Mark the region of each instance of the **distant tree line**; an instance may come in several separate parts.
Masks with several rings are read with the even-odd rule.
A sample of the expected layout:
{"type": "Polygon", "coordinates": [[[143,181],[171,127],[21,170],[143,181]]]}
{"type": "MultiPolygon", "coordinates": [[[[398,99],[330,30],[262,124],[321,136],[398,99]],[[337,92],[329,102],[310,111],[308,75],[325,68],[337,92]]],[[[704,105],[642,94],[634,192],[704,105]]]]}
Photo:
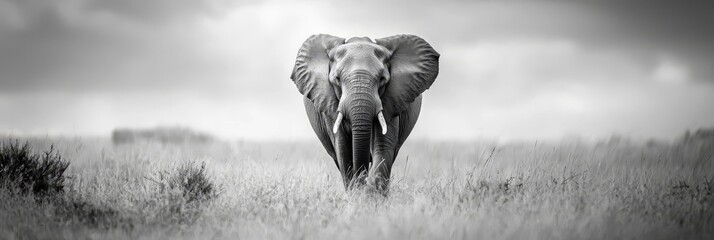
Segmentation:
{"type": "Polygon", "coordinates": [[[682,140],[684,142],[688,142],[706,140],[714,140],[714,128],[709,129],[701,128],[692,133],[688,129],[685,133],[682,140]]]}
{"type": "Polygon", "coordinates": [[[159,142],[167,144],[201,143],[207,143],[213,141],[214,139],[211,135],[203,133],[197,132],[191,129],[183,127],[157,127],[150,129],[138,129],[120,128],[113,130],[111,136],[113,144],[121,144],[145,141],[159,142]]]}

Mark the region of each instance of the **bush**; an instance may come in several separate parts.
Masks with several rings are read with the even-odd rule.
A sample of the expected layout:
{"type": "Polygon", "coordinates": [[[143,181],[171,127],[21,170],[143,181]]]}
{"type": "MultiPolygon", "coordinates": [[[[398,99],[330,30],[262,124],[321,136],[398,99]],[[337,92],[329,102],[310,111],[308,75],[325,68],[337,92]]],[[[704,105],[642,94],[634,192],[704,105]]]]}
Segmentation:
{"type": "Polygon", "coordinates": [[[22,194],[31,192],[37,195],[48,195],[64,192],[64,188],[65,178],[64,174],[69,165],[69,162],[63,161],[61,157],[55,150],[52,145],[48,151],[41,154],[32,153],[32,149],[26,141],[21,147],[18,140],[3,142],[0,146],[0,188],[9,189],[19,189],[22,194]]]}
{"type": "Polygon", "coordinates": [[[205,163],[202,163],[200,167],[196,166],[193,162],[188,162],[178,167],[174,172],[163,171],[158,173],[158,179],[153,181],[158,184],[160,192],[165,193],[171,192],[180,193],[186,203],[190,203],[195,201],[208,200],[213,198],[217,195],[215,186],[211,179],[207,177],[205,169],[205,163]]]}
{"type": "Polygon", "coordinates": [[[198,167],[192,162],[188,162],[171,171],[160,171],[157,175],[157,179],[150,179],[158,185],[159,193],[156,195],[163,199],[158,215],[160,215],[164,221],[191,224],[199,217],[208,201],[214,198],[218,195],[214,183],[206,176],[205,163],[198,167]]]}

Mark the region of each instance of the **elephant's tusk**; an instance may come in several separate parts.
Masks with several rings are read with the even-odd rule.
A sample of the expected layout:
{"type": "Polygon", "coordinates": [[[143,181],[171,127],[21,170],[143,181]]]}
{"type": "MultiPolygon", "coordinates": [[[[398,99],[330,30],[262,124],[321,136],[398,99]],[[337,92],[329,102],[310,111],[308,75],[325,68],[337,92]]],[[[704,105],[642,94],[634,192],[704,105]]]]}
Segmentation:
{"type": "Polygon", "coordinates": [[[338,129],[341,124],[341,122],[343,118],[343,114],[340,112],[338,112],[338,115],[334,124],[333,129],[333,134],[336,134],[338,129]]]}
{"type": "Polygon", "coordinates": [[[382,129],[382,133],[383,135],[387,133],[387,127],[386,122],[383,115],[382,111],[381,110],[378,114],[378,119],[380,123],[382,129]]]}

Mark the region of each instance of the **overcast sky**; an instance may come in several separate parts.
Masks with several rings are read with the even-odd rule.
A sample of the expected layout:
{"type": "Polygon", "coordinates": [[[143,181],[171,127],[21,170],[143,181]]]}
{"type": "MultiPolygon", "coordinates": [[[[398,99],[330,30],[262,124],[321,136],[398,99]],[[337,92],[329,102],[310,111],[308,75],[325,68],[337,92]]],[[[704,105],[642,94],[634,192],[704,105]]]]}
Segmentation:
{"type": "Polygon", "coordinates": [[[493,138],[503,140],[555,139],[575,135],[591,138],[603,138],[615,133],[633,137],[671,139],[690,129],[714,126],[714,7],[686,1],[622,3],[618,1],[568,2],[540,1],[388,1],[343,3],[338,1],[266,1],[88,0],[0,0],[0,133],[47,135],[107,135],[116,127],[186,126],[230,139],[288,140],[316,139],[305,114],[301,96],[289,78],[298,48],[306,38],[315,33],[327,33],[341,37],[366,36],[377,38],[403,33],[419,34],[441,54],[439,78],[424,94],[424,105],[412,138],[453,139],[493,138]]]}

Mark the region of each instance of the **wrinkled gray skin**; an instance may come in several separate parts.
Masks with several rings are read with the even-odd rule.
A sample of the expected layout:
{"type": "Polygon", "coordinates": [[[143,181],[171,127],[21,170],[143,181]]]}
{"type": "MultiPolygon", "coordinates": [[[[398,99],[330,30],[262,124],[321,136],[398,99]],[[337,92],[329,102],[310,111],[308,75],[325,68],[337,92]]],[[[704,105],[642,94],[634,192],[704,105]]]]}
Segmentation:
{"type": "Polygon", "coordinates": [[[421,93],[430,87],[438,74],[438,64],[439,54],[422,38],[412,35],[399,35],[378,39],[373,42],[368,38],[352,38],[348,40],[326,34],[312,35],[305,41],[299,51],[291,78],[304,96],[304,103],[310,123],[327,152],[334,160],[343,177],[343,181],[346,189],[365,184],[380,193],[387,194],[391,169],[400,148],[414,127],[420,112],[422,98],[421,93]],[[386,121],[387,131],[385,135],[377,117],[381,111],[386,121]],[[334,134],[333,129],[338,113],[342,113],[344,117],[334,134]]]}

